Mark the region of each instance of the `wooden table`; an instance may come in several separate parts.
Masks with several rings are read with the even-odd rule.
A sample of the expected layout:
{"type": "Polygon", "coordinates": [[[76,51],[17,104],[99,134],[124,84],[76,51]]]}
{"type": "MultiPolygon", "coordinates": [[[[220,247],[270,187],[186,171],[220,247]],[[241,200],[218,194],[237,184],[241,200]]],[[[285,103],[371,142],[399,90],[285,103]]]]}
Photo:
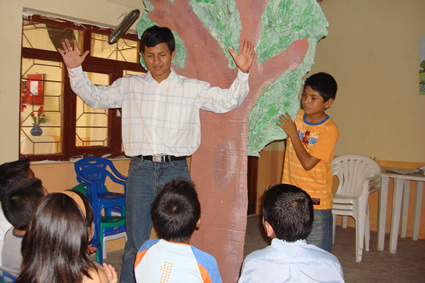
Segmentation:
{"type": "Polygon", "coordinates": [[[378,225],[378,232],[377,249],[382,251],[384,248],[385,234],[386,218],[388,194],[388,186],[390,178],[394,178],[393,200],[389,249],[390,253],[396,253],[398,234],[400,225],[401,211],[402,213],[401,238],[406,237],[408,211],[409,205],[410,181],[416,181],[414,210],[412,240],[418,240],[423,192],[425,179],[425,175],[411,174],[403,174],[391,172],[384,168],[383,167],[381,188],[379,191],[379,202],[378,225]]]}

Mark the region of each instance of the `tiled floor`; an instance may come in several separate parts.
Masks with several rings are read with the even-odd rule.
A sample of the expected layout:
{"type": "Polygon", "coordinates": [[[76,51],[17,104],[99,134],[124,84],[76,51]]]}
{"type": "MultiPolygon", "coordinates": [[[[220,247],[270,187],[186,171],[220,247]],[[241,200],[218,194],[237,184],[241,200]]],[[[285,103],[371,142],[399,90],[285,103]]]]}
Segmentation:
{"type": "MultiPolygon", "coordinates": [[[[414,241],[409,238],[404,239],[398,238],[397,252],[395,255],[388,252],[389,235],[386,235],[385,247],[385,251],[377,251],[377,246],[376,242],[377,236],[376,232],[371,231],[370,252],[363,251],[363,261],[358,264],[355,260],[355,229],[351,228],[343,229],[337,225],[335,241],[332,253],[337,256],[343,268],[345,281],[348,282],[360,282],[364,283],[375,282],[425,282],[425,240],[414,241]]],[[[259,233],[262,226],[260,216],[249,216],[248,220],[245,247],[245,256],[252,251],[263,247],[267,244],[264,233],[259,233]]]]}
{"type": "MultiPolygon", "coordinates": [[[[384,251],[377,251],[376,246],[376,232],[371,232],[370,251],[363,254],[363,261],[358,264],[355,260],[355,230],[352,228],[343,229],[337,226],[335,243],[333,247],[333,252],[339,260],[343,268],[345,280],[347,282],[425,282],[425,240],[414,241],[409,238],[405,239],[398,239],[397,254],[392,254],[388,252],[388,247],[389,235],[386,239],[384,251]]],[[[255,250],[263,248],[269,244],[264,234],[262,229],[260,216],[248,216],[248,220],[244,256],[255,250]]],[[[113,265],[120,273],[122,261],[121,263],[122,250],[109,252],[108,257],[105,261],[113,265]]]]}

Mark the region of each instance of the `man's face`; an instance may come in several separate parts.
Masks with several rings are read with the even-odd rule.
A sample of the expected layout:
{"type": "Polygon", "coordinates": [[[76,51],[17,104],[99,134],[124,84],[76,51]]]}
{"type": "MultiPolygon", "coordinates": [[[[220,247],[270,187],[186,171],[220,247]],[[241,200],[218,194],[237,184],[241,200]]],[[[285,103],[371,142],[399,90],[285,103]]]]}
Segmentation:
{"type": "Polygon", "coordinates": [[[172,59],[174,58],[175,52],[174,50],[171,54],[167,44],[164,42],[152,47],[146,47],[142,54],[146,64],[146,66],[151,73],[152,77],[159,83],[167,78],[171,71],[170,68],[172,59]]]}

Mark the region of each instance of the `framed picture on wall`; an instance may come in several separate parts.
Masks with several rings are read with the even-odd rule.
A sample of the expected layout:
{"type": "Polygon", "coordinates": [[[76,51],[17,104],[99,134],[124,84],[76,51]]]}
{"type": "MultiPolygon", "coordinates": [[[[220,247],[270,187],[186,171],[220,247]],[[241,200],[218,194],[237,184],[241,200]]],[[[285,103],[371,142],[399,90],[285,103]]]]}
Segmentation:
{"type": "Polygon", "coordinates": [[[420,37],[420,48],[419,53],[420,51],[419,58],[419,94],[421,95],[425,95],[425,36],[421,36],[423,37],[420,37]]]}
{"type": "Polygon", "coordinates": [[[45,104],[44,103],[44,90],[43,88],[44,74],[29,74],[27,75],[26,86],[26,104],[41,105],[45,104]]]}

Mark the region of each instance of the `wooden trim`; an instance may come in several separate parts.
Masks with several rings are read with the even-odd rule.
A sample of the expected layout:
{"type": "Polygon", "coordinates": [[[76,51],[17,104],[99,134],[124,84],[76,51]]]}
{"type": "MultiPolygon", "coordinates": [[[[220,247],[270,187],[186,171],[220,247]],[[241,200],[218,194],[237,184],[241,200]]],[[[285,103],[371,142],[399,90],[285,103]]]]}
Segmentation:
{"type": "Polygon", "coordinates": [[[258,171],[258,166],[259,158],[250,156],[248,158],[248,212],[247,210],[248,215],[252,214],[256,214],[257,193],[258,171]]]}

